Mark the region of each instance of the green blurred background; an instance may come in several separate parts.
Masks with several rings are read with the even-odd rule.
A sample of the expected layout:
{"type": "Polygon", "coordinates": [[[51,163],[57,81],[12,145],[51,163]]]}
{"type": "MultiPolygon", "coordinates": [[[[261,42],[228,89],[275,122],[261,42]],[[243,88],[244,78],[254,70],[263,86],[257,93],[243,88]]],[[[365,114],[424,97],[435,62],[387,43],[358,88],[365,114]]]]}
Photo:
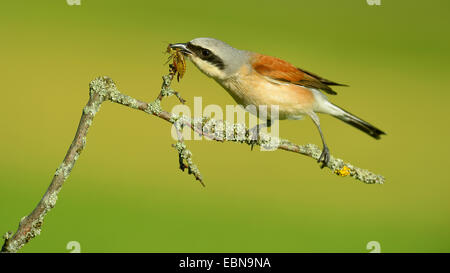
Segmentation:
{"type": "MultiPolygon", "coordinates": [[[[81,6],[69,6],[65,0],[40,1],[3,1],[0,10],[1,109],[0,232],[15,231],[21,217],[28,214],[41,198],[73,138],[82,109],[88,98],[88,84],[96,76],[107,75],[113,78],[122,92],[143,100],[153,100],[159,91],[162,75],[167,72],[165,49],[168,42],[184,42],[197,37],[216,37],[236,47],[279,57],[332,80],[349,84],[349,88],[338,88],[331,100],[386,131],[388,135],[379,142],[331,117],[321,116],[324,131],[332,154],[361,167],[383,174],[387,179],[385,185],[367,185],[350,178],[342,178],[320,169],[314,160],[293,153],[250,151],[249,146],[207,141],[192,141],[188,144],[204,177],[206,188],[179,170],[168,123],[122,106],[105,103],[89,132],[87,146],[62,190],[57,204],[45,220],[42,233],[23,248],[22,252],[68,252],[65,245],[70,241],[80,241],[82,252],[368,252],[365,245],[370,241],[380,241],[382,252],[450,252],[450,181],[447,169],[450,131],[448,127],[450,70],[448,1],[382,1],[382,6],[370,6],[364,1],[299,1],[141,1],[81,0],[81,6]]],[[[194,96],[203,96],[203,104],[235,104],[230,96],[188,62],[188,71],[183,80],[173,85],[192,106],[194,96]]],[[[310,120],[280,122],[281,135],[297,143],[320,143],[318,132],[310,120]]],[[[169,111],[177,102],[174,97],[164,101],[163,107],[169,111]]]]}

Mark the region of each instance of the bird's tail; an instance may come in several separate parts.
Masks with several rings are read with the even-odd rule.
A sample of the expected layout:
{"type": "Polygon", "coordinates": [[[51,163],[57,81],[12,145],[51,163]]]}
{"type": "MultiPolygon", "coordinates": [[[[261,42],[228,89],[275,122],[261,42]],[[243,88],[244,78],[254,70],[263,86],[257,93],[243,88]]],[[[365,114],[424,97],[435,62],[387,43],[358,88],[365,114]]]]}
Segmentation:
{"type": "Polygon", "coordinates": [[[386,133],[367,122],[361,119],[341,108],[333,104],[334,111],[331,115],[348,124],[366,133],[372,137],[376,139],[380,139],[381,135],[385,135],[386,133]]]}

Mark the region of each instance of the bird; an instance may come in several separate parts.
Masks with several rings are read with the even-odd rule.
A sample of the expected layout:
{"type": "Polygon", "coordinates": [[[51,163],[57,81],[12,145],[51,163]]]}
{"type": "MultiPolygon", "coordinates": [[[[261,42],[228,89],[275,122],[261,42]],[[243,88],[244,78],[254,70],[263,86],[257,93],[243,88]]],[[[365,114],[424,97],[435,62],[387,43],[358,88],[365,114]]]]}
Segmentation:
{"type": "MultiPolygon", "coordinates": [[[[327,95],[337,95],[333,88],[346,85],[329,80],[318,75],[297,67],[286,61],[278,58],[250,51],[237,49],[222,41],[212,38],[196,38],[188,42],[168,44],[170,48],[179,51],[185,56],[203,73],[214,80],[228,92],[235,101],[246,109],[253,105],[258,109],[261,105],[278,107],[278,120],[298,120],[305,116],[309,116],[317,127],[322,141],[323,147],[321,154],[318,159],[318,164],[322,163],[321,168],[326,167],[330,159],[330,152],[320,125],[320,120],[317,113],[328,114],[362,131],[375,139],[379,139],[386,133],[367,122],[330,102],[327,95]]],[[[271,125],[272,117],[267,115],[267,127],[271,125]]]]}

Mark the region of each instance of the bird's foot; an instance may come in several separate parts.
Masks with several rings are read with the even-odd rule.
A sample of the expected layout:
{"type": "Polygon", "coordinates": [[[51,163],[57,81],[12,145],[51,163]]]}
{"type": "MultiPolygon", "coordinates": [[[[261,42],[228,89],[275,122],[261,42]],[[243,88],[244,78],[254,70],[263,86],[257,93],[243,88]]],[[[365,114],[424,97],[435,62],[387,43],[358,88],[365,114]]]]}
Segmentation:
{"type": "Polygon", "coordinates": [[[329,160],[330,158],[330,154],[329,150],[327,146],[324,146],[323,150],[317,162],[320,163],[322,162],[321,168],[323,168],[328,165],[329,160]]]}

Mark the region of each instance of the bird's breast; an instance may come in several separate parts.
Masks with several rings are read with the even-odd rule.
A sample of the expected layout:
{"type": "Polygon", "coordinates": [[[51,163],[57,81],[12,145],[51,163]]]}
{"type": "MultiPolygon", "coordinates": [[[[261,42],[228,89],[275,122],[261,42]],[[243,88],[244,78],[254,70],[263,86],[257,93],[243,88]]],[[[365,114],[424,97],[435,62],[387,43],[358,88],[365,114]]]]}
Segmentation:
{"type": "Polygon", "coordinates": [[[274,81],[267,79],[249,68],[245,66],[237,73],[223,81],[217,82],[224,87],[237,103],[245,107],[253,105],[259,108],[259,106],[267,106],[270,110],[274,105],[278,106],[279,112],[279,119],[295,119],[312,110],[314,105],[314,94],[307,88],[293,84],[274,81]]]}

